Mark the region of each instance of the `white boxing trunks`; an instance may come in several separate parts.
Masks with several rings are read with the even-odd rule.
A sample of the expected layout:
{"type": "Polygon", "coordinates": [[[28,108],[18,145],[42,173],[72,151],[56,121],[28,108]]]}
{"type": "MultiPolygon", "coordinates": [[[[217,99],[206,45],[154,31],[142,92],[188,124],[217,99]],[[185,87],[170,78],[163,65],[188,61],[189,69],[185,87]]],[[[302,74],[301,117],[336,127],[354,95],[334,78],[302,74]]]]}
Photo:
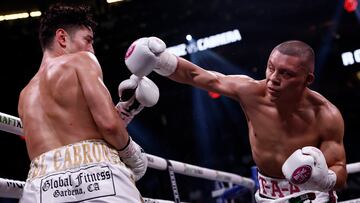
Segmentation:
{"type": "Polygon", "coordinates": [[[108,202],[131,203],[137,203],[144,202],[140,194],[135,185],[134,178],[132,173],[119,158],[117,151],[101,140],[88,140],[65,146],[46,152],[32,160],[28,176],[20,202],[22,203],[35,202],[40,203],[81,202],[108,202]]]}
{"type": "Polygon", "coordinates": [[[337,202],[337,197],[335,191],[323,192],[304,190],[291,183],[285,179],[280,179],[268,177],[258,173],[259,188],[255,194],[255,199],[257,203],[289,203],[293,202],[318,203],[333,203],[337,202]],[[311,197],[316,198],[313,200],[305,200],[311,197]],[[302,201],[299,200],[302,199],[302,201]]]}

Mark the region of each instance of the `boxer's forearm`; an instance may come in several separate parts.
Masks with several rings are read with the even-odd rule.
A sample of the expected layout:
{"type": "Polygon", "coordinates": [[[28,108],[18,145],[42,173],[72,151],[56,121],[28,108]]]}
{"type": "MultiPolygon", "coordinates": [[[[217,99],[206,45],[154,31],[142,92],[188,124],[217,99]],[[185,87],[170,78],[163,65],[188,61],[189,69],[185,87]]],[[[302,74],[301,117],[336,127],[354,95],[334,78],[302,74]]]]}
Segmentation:
{"type": "Polygon", "coordinates": [[[339,165],[335,165],[328,168],[333,171],[334,171],[337,177],[335,186],[334,187],[335,190],[337,190],[341,189],[345,186],[347,178],[347,173],[345,164],[337,164],[339,165]]]}
{"type": "Polygon", "coordinates": [[[201,88],[208,89],[211,84],[217,80],[217,75],[212,72],[208,71],[207,71],[192,63],[184,59],[179,57],[178,60],[178,65],[174,73],[169,76],[169,78],[177,82],[186,84],[194,86],[201,88]]]}

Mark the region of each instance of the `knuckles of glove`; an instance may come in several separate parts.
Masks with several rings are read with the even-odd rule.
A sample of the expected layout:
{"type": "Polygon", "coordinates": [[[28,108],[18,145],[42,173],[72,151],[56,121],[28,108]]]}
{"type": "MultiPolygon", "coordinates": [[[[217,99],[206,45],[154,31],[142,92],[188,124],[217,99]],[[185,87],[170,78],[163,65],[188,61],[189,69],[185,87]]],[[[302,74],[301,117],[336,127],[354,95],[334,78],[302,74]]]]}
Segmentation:
{"type": "Polygon", "coordinates": [[[155,105],[158,102],[159,98],[159,90],[156,84],[146,77],[143,77],[142,80],[139,81],[139,83],[138,87],[135,92],[135,97],[137,101],[141,104],[146,107],[151,107],[155,105]]]}
{"type": "MultiPolygon", "coordinates": [[[[329,179],[329,172],[324,155],[322,153],[320,150],[314,147],[306,147],[297,150],[284,162],[282,169],[284,176],[292,183],[299,186],[300,188],[314,190],[323,191],[327,191],[331,189],[334,184],[334,178],[329,179]]],[[[336,174],[335,179],[336,181],[336,174]]]]}

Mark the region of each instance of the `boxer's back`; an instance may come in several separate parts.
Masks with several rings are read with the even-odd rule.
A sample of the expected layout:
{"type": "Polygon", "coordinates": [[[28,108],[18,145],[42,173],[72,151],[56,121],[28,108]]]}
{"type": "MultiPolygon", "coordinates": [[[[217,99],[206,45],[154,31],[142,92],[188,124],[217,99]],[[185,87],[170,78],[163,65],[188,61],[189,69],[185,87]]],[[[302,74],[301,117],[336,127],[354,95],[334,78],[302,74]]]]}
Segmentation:
{"type": "Polygon", "coordinates": [[[20,116],[24,125],[24,131],[26,138],[28,152],[31,159],[45,152],[58,147],[83,140],[90,139],[96,139],[101,138],[93,119],[82,91],[75,69],[76,63],[82,55],[76,54],[72,54],[44,60],[38,72],[23,90],[20,96],[19,107],[20,116]]]}

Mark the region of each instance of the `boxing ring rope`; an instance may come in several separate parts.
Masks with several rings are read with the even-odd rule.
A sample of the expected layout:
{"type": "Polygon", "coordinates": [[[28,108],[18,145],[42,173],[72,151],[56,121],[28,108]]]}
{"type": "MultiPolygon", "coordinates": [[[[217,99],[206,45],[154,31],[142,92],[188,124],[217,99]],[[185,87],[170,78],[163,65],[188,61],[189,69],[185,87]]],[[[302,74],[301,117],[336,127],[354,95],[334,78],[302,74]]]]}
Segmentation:
{"type": "Polygon", "coordinates": [[[360,172],[360,162],[355,163],[347,164],[346,167],[348,174],[356,173],[360,172]]]}
{"type": "MultiPolygon", "coordinates": [[[[148,167],[159,170],[169,170],[170,174],[172,172],[184,175],[210,180],[235,184],[245,187],[252,191],[255,187],[255,183],[252,179],[244,177],[234,174],[226,172],[214,170],[180,162],[172,160],[167,160],[157,156],[149,154],[147,154],[148,162],[148,167]]],[[[19,198],[22,192],[23,187],[26,182],[1,178],[0,179],[0,197],[19,198]]],[[[23,127],[20,118],[3,113],[0,112],[0,130],[10,133],[18,135],[23,137],[23,127]]],[[[146,202],[157,202],[162,203],[173,202],[171,201],[161,200],[146,198],[146,202]]],[[[176,183],[171,178],[172,185],[176,187],[176,183]]]]}
{"type": "MultiPolygon", "coordinates": [[[[224,188],[213,192],[213,197],[223,197],[228,195],[230,196],[237,192],[233,189],[241,189],[246,188],[253,192],[255,185],[254,180],[234,174],[201,167],[176,161],[172,160],[167,160],[157,156],[149,154],[147,154],[148,162],[148,167],[158,170],[168,170],[179,174],[221,182],[226,182],[231,184],[237,184],[236,186],[228,188],[224,188]],[[171,170],[169,170],[169,164],[171,166],[171,170]]],[[[20,198],[25,182],[21,181],[0,178],[0,197],[13,198],[20,198]]],[[[0,112],[0,130],[15,134],[23,137],[23,133],[21,120],[17,117],[0,112]]],[[[347,164],[346,166],[348,174],[351,174],[360,172],[360,162],[347,164]]],[[[144,198],[145,202],[150,203],[172,203],[173,201],[164,200],[158,199],[144,198]]],[[[338,203],[360,203],[360,198],[357,199],[347,200],[338,203]]],[[[173,185],[175,183],[171,181],[173,185]]],[[[175,186],[176,188],[176,181],[175,186]]]]}
{"type": "MultiPolygon", "coordinates": [[[[14,198],[19,199],[21,196],[25,183],[24,181],[19,181],[1,178],[0,179],[0,197],[10,198],[14,198]]],[[[144,198],[145,203],[173,203],[173,201],[171,201],[159,199],[144,198]]]]}
{"type": "MultiPolygon", "coordinates": [[[[21,196],[25,183],[24,181],[19,181],[1,178],[0,179],[0,197],[10,198],[14,198],[19,199],[21,196]]],[[[174,203],[171,201],[159,199],[144,198],[145,203],[174,203]]]]}

